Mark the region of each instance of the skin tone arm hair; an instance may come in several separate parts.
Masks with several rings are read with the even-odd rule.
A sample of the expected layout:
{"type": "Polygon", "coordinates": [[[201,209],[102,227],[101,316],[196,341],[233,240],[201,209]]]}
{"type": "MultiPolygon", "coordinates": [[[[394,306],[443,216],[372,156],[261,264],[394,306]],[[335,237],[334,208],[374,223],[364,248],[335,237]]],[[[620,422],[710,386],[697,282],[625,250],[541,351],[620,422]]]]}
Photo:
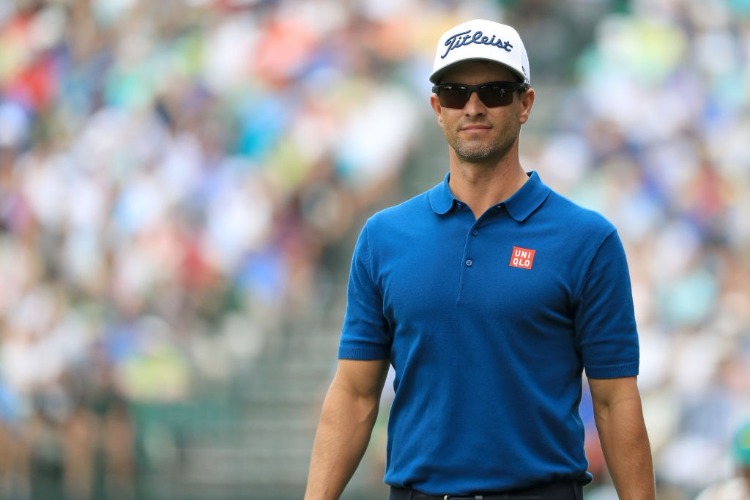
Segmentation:
{"type": "Polygon", "coordinates": [[[655,485],[652,456],[643,415],[641,401],[635,377],[609,379],[589,379],[589,384],[592,395],[595,419],[606,463],[613,480],[618,496],[622,500],[655,500],[655,485]]]}
{"type": "Polygon", "coordinates": [[[332,383],[324,400],[319,424],[314,441],[308,478],[305,500],[334,500],[340,497],[359,464],[366,449],[378,414],[380,398],[389,366],[387,360],[366,361],[340,360],[332,383]]]}

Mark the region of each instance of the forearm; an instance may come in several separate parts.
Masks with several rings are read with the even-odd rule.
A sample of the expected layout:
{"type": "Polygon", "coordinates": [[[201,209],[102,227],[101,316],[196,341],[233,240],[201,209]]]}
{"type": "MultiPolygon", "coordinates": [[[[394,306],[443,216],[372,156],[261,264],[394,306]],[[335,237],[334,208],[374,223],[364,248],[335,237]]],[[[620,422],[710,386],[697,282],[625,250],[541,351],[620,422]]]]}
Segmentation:
{"type": "Polygon", "coordinates": [[[643,418],[640,398],[636,395],[630,398],[616,402],[610,406],[602,406],[596,413],[596,423],[605,459],[620,500],[651,500],[655,498],[655,491],[653,463],[647,432],[643,418]]]}
{"type": "Polygon", "coordinates": [[[379,397],[359,397],[338,386],[334,381],[325,399],[313,447],[305,500],[334,500],[339,498],[355,471],[367,447],[379,408],[379,397]]]}

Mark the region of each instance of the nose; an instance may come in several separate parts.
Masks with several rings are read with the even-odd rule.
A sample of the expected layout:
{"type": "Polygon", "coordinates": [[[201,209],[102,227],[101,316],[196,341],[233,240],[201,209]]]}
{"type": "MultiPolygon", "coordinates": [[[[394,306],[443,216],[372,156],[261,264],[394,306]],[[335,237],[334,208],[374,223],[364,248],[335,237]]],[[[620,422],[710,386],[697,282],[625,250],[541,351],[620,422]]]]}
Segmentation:
{"type": "Polygon", "coordinates": [[[470,92],[469,98],[466,103],[464,107],[466,114],[482,114],[485,112],[486,108],[485,104],[481,100],[477,91],[472,89],[470,92]]]}

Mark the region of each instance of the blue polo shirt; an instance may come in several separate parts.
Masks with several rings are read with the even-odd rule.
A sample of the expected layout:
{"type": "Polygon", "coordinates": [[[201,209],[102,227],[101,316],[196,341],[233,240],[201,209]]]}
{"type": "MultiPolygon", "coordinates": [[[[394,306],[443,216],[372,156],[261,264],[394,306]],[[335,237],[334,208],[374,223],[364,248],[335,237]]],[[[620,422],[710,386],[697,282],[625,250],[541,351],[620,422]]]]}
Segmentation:
{"type": "Polygon", "coordinates": [[[591,480],[584,451],[584,430],[578,409],[581,398],[583,369],[589,378],[615,378],[638,374],[639,350],[626,256],[615,227],[599,214],[583,208],[551,190],[535,172],[514,196],[488,210],[477,220],[470,209],[451,194],[447,175],[442,183],[417,197],[373,215],[365,224],[355,248],[350,275],[347,306],[338,358],[361,360],[389,359],[395,371],[394,396],[388,427],[386,483],[432,494],[465,494],[505,490],[558,479],[591,480]]]}

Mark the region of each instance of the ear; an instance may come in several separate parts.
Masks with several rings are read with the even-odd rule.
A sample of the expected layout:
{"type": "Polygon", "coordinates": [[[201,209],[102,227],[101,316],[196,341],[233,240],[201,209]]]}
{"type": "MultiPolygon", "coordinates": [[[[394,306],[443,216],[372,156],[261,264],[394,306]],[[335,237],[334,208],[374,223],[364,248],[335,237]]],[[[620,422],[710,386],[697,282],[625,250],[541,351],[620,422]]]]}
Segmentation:
{"type": "Polygon", "coordinates": [[[430,99],[430,103],[433,110],[436,116],[438,122],[441,127],[443,126],[442,112],[442,107],[439,102],[437,94],[432,93],[430,99]]]}
{"type": "Polygon", "coordinates": [[[521,124],[524,124],[528,121],[535,98],[535,92],[533,88],[529,88],[527,91],[522,94],[520,99],[521,105],[521,111],[519,116],[521,124]]]}

